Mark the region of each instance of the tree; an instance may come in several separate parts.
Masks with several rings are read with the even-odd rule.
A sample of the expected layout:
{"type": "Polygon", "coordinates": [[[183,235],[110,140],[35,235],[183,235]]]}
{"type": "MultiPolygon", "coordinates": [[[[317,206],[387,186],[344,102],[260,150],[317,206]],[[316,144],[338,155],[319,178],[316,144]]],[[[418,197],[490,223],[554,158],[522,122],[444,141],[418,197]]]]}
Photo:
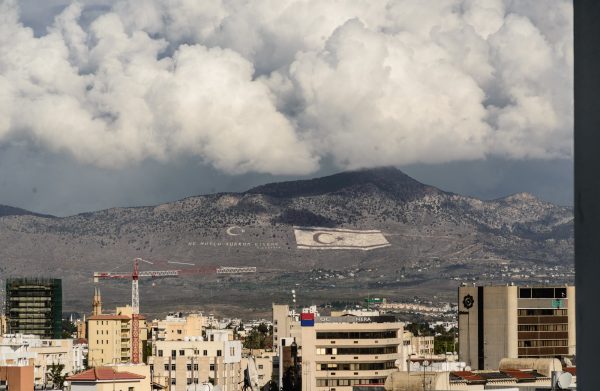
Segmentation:
{"type": "Polygon", "coordinates": [[[272,348],[272,331],[266,324],[262,323],[260,325],[252,328],[244,340],[244,348],[253,349],[267,349],[272,348]]]}
{"type": "Polygon", "coordinates": [[[269,332],[269,327],[264,323],[260,323],[258,327],[257,326],[257,331],[261,333],[262,334],[268,334],[269,332]]]}
{"type": "Polygon", "coordinates": [[[63,319],[62,322],[62,338],[65,339],[69,339],[73,338],[73,336],[77,331],[77,326],[73,323],[67,319],[63,319]]]}
{"type": "Polygon", "coordinates": [[[47,381],[51,382],[55,388],[59,389],[63,389],[64,383],[67,375],[62,373],[65,367],[63,364],[53,364],[49,367],[49,371],[46,375],[47,377],[47,381]]]}

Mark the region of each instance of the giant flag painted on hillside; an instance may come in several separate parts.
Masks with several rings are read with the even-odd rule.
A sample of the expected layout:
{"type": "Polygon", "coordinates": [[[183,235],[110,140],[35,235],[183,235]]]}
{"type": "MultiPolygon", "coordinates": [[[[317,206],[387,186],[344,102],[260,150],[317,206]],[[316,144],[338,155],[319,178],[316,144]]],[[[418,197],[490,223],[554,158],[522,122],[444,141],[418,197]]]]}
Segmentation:
{"type": "Polygon", "coordinates": [[[390,246],[390,244],[380,230],[359,230],[339,228],[309,227],[294,227],[294,232],[298,249],[304,249],[343,250],[370,250],[390,246]]]}

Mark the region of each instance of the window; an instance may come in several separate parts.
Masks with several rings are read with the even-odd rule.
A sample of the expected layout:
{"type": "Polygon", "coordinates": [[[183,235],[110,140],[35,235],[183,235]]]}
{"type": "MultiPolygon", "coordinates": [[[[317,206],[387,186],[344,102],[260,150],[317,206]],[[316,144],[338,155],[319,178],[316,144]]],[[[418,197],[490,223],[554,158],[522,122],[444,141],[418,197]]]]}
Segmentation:
{"type": "Polygon", "coordinates": [[[342,355],[361,354],[365,355],[380,354],[390,354],[397,353],[397,346],[387,346],[385,347],[374,347],[376,348],[369,347],[361,348],[357,347],[347,348],[317,348],[317,355],[335,355],[337,354],[342,355]]]}
{"type": "Polygon", "coordinates": [[[166,372],[167,371],[169,370],[169,364],[164,364],[164,368],[166,372]]]}
{"type": "Polygon", "coordinates": [[[185,350],[179,350],[179,354],[180,356],[184,356],[185,354],[185,350]]]}
{"type": "Polygon", "coordinates": [[[397,338],[397,330],[386,330],[384,331],[362,332],[316,332],[316,339],[376,339],[393,338],[397,338]]]}
{"type": "Polygon", "coordinates": [[[194,370],[197,371],[198,371],[198,364],[194,364],[194,370]]]}
{"type": "Polygon", "coordinates": [[[522,298],[531,298],[531,288],[520,288],[519,291],[519,297],[522,298]]]}
{"type": "Polygon", "coordinates": [[[222,356],[222,351],[221,350],[217,350],[216,356],[218,357],[222,356]]]}
{"type": "MultiPolygon", "coordinates": [[[[187,371],[191,371],[192,369],[192,365],[191,364],[187,364],[187,371]]],[[[189,382],[188,384],[190,384],[189,382]]]]}
{"type": "Polygon", "coordinates": [[[207,356],[208,354],[207,350],[203,350],[203,356],[207,356]]]}
{"type": "Polygon", "coordinates": [[[532,291],[532,298],[554,298],[554,288],[533,288],[532,291]]]}
{"type": "Polygon", "coordinates": [[[210,364],[209,369],[210,371],[214,371],[215,367],[215,366],[214,364],[210,364]]]}
{"type": "Polygon", "coordinates": [[[187,385],[191,385],[192,383],[192,379],[191,378],[187,378],[187,385]]]}
{"type": "MultiPolygon", "coordinates": [[[[182,334],[182,330],[177,330],[177,334],[182,334]]],[[[189,382],[188,384],[190,384],[189,382]]]]}
{"type": "Polygon", "coordinates": [[[230,356],[235,356],[235,349],[234,347],[230,347],[230,356]]]}
{"type": "Polygon", "coordinates": [[[171,353],[171,357],[174,358],[176,357],[176,352],[177,354],[176,350],[172,350],[171,353]]]}
{"type": "Polygon", "coordinates": [[[174,371],[176,370],[176,364],[171,364],[171,370],[174,371]]]}
{"type": "Polygon", "coordinates": [[[259,364],[258,367],[258,369],[263,369],[263,365],[261,364],[259,364]]]}
{"type": "Polygon", "coordinates": [[[158,350],[157,354],[158,356],[159,357],[163,357],[163,350],[158,350]]]}
{"type": "Polygon", "coordinates": [[[134,387],[128,387],[128,391],[134,391],[134,387]]]}
{"type": "Polygon", "coordinates": [[[176,385],[176,380],[177,379],[173,378],[171,380],[171,385],[176,385]]]}

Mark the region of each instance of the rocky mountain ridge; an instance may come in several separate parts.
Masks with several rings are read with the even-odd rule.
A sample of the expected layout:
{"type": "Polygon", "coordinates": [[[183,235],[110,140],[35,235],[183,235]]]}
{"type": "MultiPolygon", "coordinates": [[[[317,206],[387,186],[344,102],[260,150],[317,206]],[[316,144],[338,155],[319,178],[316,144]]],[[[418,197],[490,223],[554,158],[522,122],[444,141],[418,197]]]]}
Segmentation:
{"type": "MultiPolygon", "coordinates": [[[[313,180],[284,182],[262,185],[241,193],[223,193],[192,197],[156,206],[129,208],[116,208],[59,218],[24,212],[0,215],[0,240],[7,245],[0,249],[0,266],[4,275],[66,274],[68,305],[78,309],[85,306],[85,296],[94,288],[90,282],[91,272],[96,270],[127,269],[133,257],[140,256],[150,259],[191,260],[200,265],[255,265],[262,272],[222,288],[227,295],[219,295],[226,305],[237,296],[264,305],[282,295],[290,281],[310,286],[316,301],[321,288],[328,298],[337,292],[341,297],[360,294],[374,283],[389,281],[391,292],[401,297],[403,288],[429,290],[425,286],[441,276],[416,275],[409,279],[396,277],[411,274],[407,270],[421,270],[433,260],[438,260],[441,269],[482,270],[498,264],[521,263],[570,265],[573,260],[573,209],[550,204],[525,193],[487,201],[448,192],[420,183],[393,167],[341,173],[313,180]],[[331,227],[380,230],[392,245],[387,248],[364,252],[337,250],[302,250],[295,247],[294,226],[331,227]],[[307,272],[324,268],[340,271],[355,269],[372,270],[355,276],[352,284],[338,283],[328,287],[309,278],[307,272]],[[239,228],[233,236],[227,228],[239,228]]],[[[192,306],[206,304],[209,299],[197,296],[207,288],[196,279],[160,281],[160,289],[177,286],[192,306]]],[[[106,285],[116,304],[127,289],[124,285],[113,287],[106,285]]],[[[177,300],[173,292],[162,296],[161,308],[171,307],[177,300]]],[[[209,284],[219,284],[224,281],[208,277],[209,284]]]]}

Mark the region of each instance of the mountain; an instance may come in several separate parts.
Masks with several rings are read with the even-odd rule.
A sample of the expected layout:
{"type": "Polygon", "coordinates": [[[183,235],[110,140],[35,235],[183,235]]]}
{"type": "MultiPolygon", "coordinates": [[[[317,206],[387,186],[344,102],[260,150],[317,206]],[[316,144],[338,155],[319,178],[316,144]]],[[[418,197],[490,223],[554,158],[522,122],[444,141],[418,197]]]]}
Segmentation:
{"type": "Polygon", "coordinates": [[[24,209],[8,206],[4,205],[0,205],[0,217],[9,216],[17,216],[28,215],[42,217],[51,218],[55,216],[41,214],[32,212],[24,209]]]}
{"type": "MultiPolygon", "coordinates": [[[[346,172],[316,179],[266,184],[241,193],[223,193],[198,196],[151,207],[116,208],[61,218],[51,218],[30,214],[11,214],[0,217],[0,272],[4,275],[51,275],[64,277],[65,310],[88,310],[93,294],[92,271],[130,270],[133,257],[191,263],[199,265],[257,266],[259,274],[230,278],[210,276],[141,282],[142,306],[157,312],[186,309],[258,312],[267,310],[272,302],[286,300],[292,286],[297,290],[300,302],[357,299],[367,294],[376,294],[393,299],[434,296],[453,301],[457,284],[462,281],[500,282],[515,281],[535,282],[551,269],[556,278],[569,279],[573,261],[573,210],[539,200],[530,194],[522,193],[495,200],[482,200],[447,192],[421,183],[390,167],[346,172]],[[380,230],[390,246],[370,251],[344,250],[309,250],[297,248],[294,226],[324,227],[363,230],[380,230]]],[[[128,284],[112,282],[101,282],[107,307],[126,303],[130,297],[128,284]]],[[[155,270],[173,266],[142,265],[155,270]]]]}

